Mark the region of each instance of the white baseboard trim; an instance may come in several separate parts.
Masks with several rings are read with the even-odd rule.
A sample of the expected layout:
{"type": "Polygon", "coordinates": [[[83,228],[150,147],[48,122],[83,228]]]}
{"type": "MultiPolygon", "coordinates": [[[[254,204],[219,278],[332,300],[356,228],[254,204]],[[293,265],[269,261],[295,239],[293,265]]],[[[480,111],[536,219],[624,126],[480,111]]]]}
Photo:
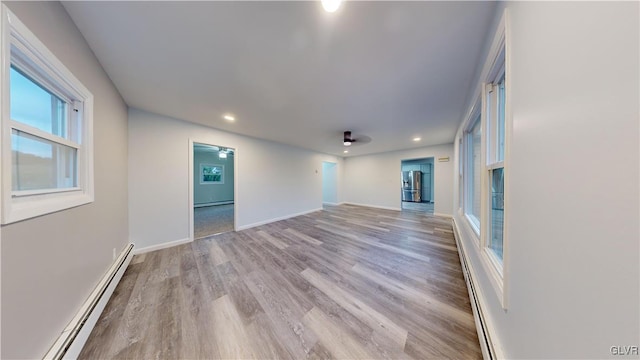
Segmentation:
{"type": "Polygon", "coordinates": [[[328,202],[323,202],[323,205],[327,205],[336,206],[340,205],[340,203],[328,202]]]}
{"type": "Polygon", "coordinates": [[[268,224],[274,222],[283,220],[288,219],[294,217],[300,216],[319,211],[324,210],[321,208],[317,208],[311,210],[298,213],[292,214],[287,215],[258,222],[246,225],[238,226],[236,229],[236,231],[246,230],[247,229],[262,225],[268,224]]]}
{"type": "Polygon", "coordinates": [[[386,210],[401,211],[401,208],[395,207],[379,206],[375,205],[358,203],[350,202],[344,202],[341,204],[360,206],[365,207],[382,209],[386,210]]]}
{"type": "Polygon", "coordinates": [[[163,249],[183,244],[191,242],[191,239],[187,238],[183,238],[185,239],[181,239],[154,245],[142,248],[137,249],[134,251],[134,255],[137,255],[149,252],[163,249]]]}
{"type": "Polygon", "coordinates": [[[446,218],[453,219],[453,216],[451,214],[439,213],[435,213],[434,211],[434,216],[444,217],[446,218]]]}
{"type": "Polygon", "coordinates": [[[133,256],[134,244],[128,244],[116,259],[71,321],[56,340],[56,341],[42,359],[76,359],[79,355],[101,314],[128,266],[133,256]]]}
{"type": "Polygon", "coordinates": [[[228,201],[225,201],[208,203],[194,204],[194,208],[206,207],[211,206],[223,205],[230,204],[234,204],[234,201],[232,200],[228,201]]]}
{"type": "Polygon", "coordinates": [[[484,360],[504,359],[504,353],[500,345],[492,322],[489,317],[484,314],[483,309],[487,309],[482,289],[478,285],[475,279],[477,275],[468,257],[467,257],[457,222],[453,219],[454,238],[456,242],[463,272],[469,295],[478,337],[483,355],[484,360]]]}

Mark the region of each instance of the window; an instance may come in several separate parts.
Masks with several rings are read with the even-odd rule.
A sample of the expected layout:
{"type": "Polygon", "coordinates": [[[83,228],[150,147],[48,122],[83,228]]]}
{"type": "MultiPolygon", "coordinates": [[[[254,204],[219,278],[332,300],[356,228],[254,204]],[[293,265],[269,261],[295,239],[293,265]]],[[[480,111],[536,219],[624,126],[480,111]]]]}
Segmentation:
{"type": "Polygon", "coordinates": [[[505,172],[504,165],[505,141],[505,113],[506,109],[505,92],[504,47],[498,56],[494,73],[490,82],[485,85],[485,98],[487,141],[487,170],[488,182],[487,200],[488,208],[487,214],[488,220],[488,237],[486,245],[493,258],[497,261],[500,268],[502,267],[503,257],[504,223],[504,176],[505,172]]]}
{"type": "Polygon", "coordinates": [[[200,164],[200,184],[224,184],[224,165],[200,164]]]}
{"type": "Polygon", "coordinates": [[[473,116],[475,120],[472,122],[470,128],[465,132],[466,152],[466,159],[465,198],[464,210],[467,217],[473,226],[475,231],[479,234],[481,226],[480,220],[481,218],[481,176],[482,172],[481,149],[481,141],[482,129],[480,112],[473,116]]]}
{"type": "Polygon", "coordinates": [[[3,4],[2,13],[3,30],[2,53],[4,59],[1,83],[3,93],[8,95],[3,98],[1,159],[2,163],[2,223],[9,223],[93,202],[92,129],[92,110],[93,96],[17,18],[3,4]]]}
{"type": "Polygon", "coordinates": [[[508,230],[509,142],[510,119],[509,114],[509,68],[507,60],[508,49],[507,34],[508,14],[505,9],[480,76],[481,82],[477,89],[478,93],[475,103],[462,125],[460,170],[462,185],[460,189],[462,225],[465,233],[474,240],[480,261],[504,308],[507,309],[507,293],[505,289],[508,277],[508,230]]]}
{"type": "Polygon", "coordinates": [[[464,155],[463,140],[461,137],[458,142],[458,200],[458,209],[462,209],[464,205],[464,176],[463,178],[464,170],[464,155]]]}

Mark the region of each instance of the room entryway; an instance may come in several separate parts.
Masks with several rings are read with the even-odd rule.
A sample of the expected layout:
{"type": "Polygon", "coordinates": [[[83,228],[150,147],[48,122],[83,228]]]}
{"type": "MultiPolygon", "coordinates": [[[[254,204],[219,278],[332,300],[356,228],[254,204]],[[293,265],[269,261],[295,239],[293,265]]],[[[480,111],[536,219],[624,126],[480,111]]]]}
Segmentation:
{"type": "Polygon", "coordinates": [[[322,198],[323,204],[333,205],[337,205],[337,164],[330,162],[322,162],[322,198]]]}
{"type": "Polygon", "coordinates": [[[197,239],[234,230],[234,213],[235,207],[234,200],[234,158],[235,152],[233,148],[199,143],[193,143],[193,238],[197,239]]]}
{"type": "Polygon", "coordinates": [[[434,157],[415,159],[401,161],[401,198],[402,210],[416,211],[433,214],[434,210],[434,157]]]}

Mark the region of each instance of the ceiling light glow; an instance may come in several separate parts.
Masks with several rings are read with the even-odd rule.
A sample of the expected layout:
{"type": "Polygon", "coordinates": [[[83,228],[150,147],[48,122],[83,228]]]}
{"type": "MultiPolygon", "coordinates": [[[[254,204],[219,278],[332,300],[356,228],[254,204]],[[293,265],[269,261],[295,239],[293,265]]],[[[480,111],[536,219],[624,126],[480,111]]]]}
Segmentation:
{"type": "Polygon", "coordinates": [[[332,13],[334,12],[340,7],[342,0],[321,0],[322,5],[325,11],[332,13]]]}
{"type": "Polygon", "coordinates": [[[412,139],[414,140],[412,141],[417,142],[421,140],[421,138],[420,137],[416,137],[412,139]]]}
{"type": "Polygon", "coordinates": [[[229,114],[225,114],[224,116],[223,114],[223,118],[228,121],[235,121],[235,117],[234,116],[229,114]]]}
{"type": "Polygon", "coordinates": [[[345,141],[343,142],[344,146],[350,146],[352,143],[349,141],[345,141]]]}
{"type": "Polygon", "coordinates": [[[345,154],[349,152],[348,150],[344,150],[343,153],[345,153],[345,154]]]}

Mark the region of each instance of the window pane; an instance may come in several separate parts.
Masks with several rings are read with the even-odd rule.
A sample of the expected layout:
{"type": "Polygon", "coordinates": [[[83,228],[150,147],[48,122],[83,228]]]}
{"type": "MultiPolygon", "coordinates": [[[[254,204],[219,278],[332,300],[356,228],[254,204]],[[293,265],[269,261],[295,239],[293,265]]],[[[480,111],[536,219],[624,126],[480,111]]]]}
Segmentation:
{"type": "Polygon", "coordinates": [[[471,175],[470,181],[471,183],[469,188],[471,205],[470,214],[475,216],[479,221],[480,217],[480,207],[481,193],[480,189],[481,179],[481,123],[479,118],[473,127],[470,135],[471,137],[471,157],[469,174],[471,175]]]}
{"type": "Polygon", "coordinates": [[[459,185],[458,202],[459,200],[458,207],[460,209],[462,209],[464,205],[464,160],[465,162],[464,156],[464,152],[463,141],[464,137],[459,139],[458,146],[458,160],[459,164],[458,175],[459,185]]]}
{"type": "Polygon", "coordinates": [[[13,66],[11,66],[10,73],[10,117],[14,120],[64,138],[67,138],[67,109],[66,102],[54,95],[26,76],[13,66]]]}
{"type": "Polygon", "coordinates": [[[497,87],[498,89],[498,108],[496,130],[497,134],[496,139],[497,140],[496,147],[496,161],[504,161],[504,151],[505,129],[505,78],[503,74],[499,83],[497,87]]]}
{"type": "Polygon", "coordinates": [[[489,247],[502,262],[503,254],[504,205],[504,168],[498,168],[491,171],[490,177],[491,181],[491,222],[489,243],[489,247]]]}
{"type": "Polygon", "coordinates": [[[39,138],[17,130],[12,130],[12,191],[72,188],[77,186],[77,149],[39,138]]]}

